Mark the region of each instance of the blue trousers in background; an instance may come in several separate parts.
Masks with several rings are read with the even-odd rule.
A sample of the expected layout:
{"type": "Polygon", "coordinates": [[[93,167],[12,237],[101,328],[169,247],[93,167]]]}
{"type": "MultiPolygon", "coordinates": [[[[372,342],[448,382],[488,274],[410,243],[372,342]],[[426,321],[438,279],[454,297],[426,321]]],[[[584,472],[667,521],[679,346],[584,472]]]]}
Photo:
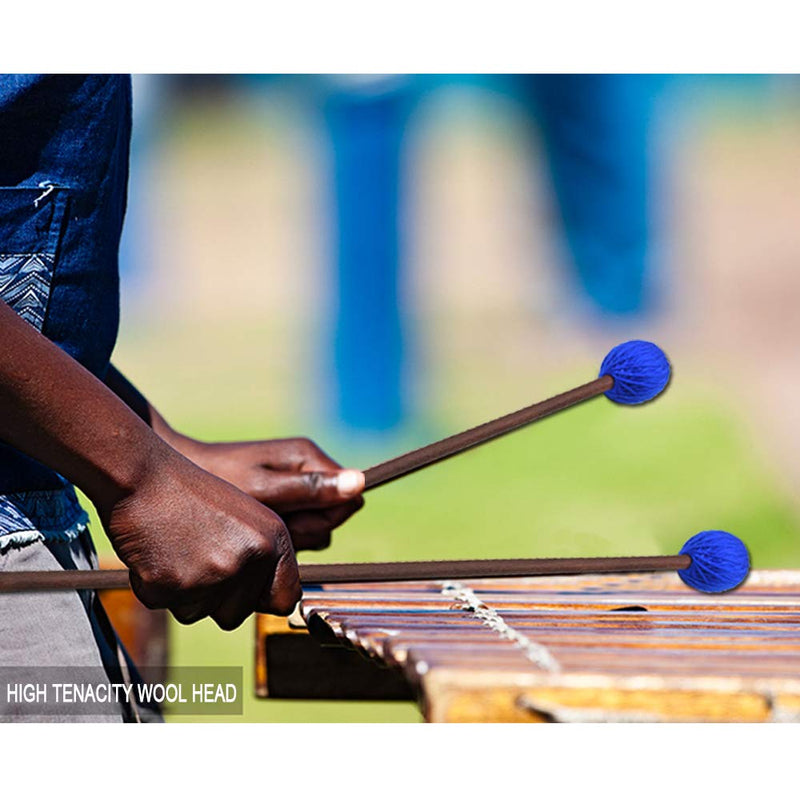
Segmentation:
{"type": "Polygon", "coordinates": [[[349,429],[375,432],[390,430],[399,426],[407,415],[406,366],[406,337],[402,316],[401,279],[401,253],[398,220],[401,148],[410,106],[410,93],[406,83],[384,91],[336,91],[326,99],[326,118],[334,156],[335,225],[334,230],[335,254],[333,348],[332,371],[337,421],[349,429]]]}
{"type": "MultiPolygon", "coordinates": [[[[414,98],[436,86],[463,78],[408,78],[386,91],[341,90],[328,97],[326,118],[334,154],[335,217],[335,264],[333,380],[337,421],[349,429],[370,432],[388,431],[401,425],[407,415],[408,331],[404,321],[400,296],[402,260],[397,220],[403,139],[414,98]]],[[[648,292],[651,227],[651,125],[653,102],[660,79],[650,76],[582,75],[538,75],[510,81],[518,88],[518,98],[542,128],[550,176],[563,225],[564,242],[573,268],[576,308],[588,307],[601,316],[630,316],[648,311],[652,299],[648,292]]],[[[506,91],[509,79],[497,78],[497,86],[506,91]]]]}

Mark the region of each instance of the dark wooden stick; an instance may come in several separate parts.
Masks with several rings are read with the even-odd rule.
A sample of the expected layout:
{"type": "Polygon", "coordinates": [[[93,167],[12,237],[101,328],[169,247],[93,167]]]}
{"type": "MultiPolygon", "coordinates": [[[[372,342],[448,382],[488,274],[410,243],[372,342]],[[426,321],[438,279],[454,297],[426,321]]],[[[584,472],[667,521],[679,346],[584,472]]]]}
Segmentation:
{"type": "MultiPolygon", "coordinates": [[[[510,559],[320,564],[300,565],[301,582],[305,584],[361,583],[401,581],[525,577],[556,575],[666,571],[675,571],[688,568],[692,558],[687,555],[662,556],[593,558],[510,559]]],[[[0,593],[93,589],[102,590],[127,588],[129,584],[129,570],[84,570],[9,572],[0,572],[0,593]]]]}
{"type": "Polygon", "coordinates": [[[125,569],[101,570],[28,571],[14,571],[0,572],[0,593],[79,590],[86,589],[99,590],[129,588],[129,571],[125,569]]]}
{"type": "Polygon", "coordinates": [[[545,417],[607,392],[614,386],[613,377],[606,375],[576,388],[522,409],[427,445],[394,458],[365,470],[365,490],[374,488],[497,438],[545,417]]]}

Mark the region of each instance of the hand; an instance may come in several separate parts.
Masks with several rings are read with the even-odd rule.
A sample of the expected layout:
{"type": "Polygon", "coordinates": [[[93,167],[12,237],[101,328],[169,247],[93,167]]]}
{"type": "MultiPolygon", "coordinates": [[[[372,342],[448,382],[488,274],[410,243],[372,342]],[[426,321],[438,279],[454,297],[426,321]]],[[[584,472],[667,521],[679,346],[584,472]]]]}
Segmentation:
{"type": "Polygon", "coordinates": [[[97,508],[117,554],[131,569],[131,585],[138,598],[149,608],[167,608],[185,625],[210,615],[222,629],[233,630],[255,611],[289,615],[301,595],[297,564],[288,531],[278,516],[233,486],[201,469],[170,448],[163,447],[156,465],[150,467],[136,489],[107,508],[97,508]]]}
{"type": "Polygon", "coordinates": [[[363,506],[364,474],[355,470],[344,470],[312,442],[304,438],[234,443],[205,443],[183,436],[174,436],[169,443],[201,467],[232,484],[281,515],[289,530],[295,549],[324,549],[330,545],[332,530],[340,525],[363,506]]]}

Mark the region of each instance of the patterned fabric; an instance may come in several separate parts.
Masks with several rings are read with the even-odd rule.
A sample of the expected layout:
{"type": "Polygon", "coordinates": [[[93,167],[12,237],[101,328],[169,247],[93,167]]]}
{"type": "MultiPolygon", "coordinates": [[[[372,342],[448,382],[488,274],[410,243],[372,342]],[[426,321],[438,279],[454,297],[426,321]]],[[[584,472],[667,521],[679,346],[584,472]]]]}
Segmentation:
{"type": "Polygon", "coordinates": [[[47,253],[34,253],[30,254],[0,254],[0,298],[28,322],[41,331],[49,297],[51,280],[53,275],[55,255],[47,253]]]}
{"type": "Polygon", "coordinates": [[[72,486],[64,482],[62,489],[30,491],[0,495],[0,553],[12,547],[19,547],[38,541],[50,542],[55,541],[67,542],[75,539],[88,528],[88,515],[80,505],[78,499],[72,486]]]}

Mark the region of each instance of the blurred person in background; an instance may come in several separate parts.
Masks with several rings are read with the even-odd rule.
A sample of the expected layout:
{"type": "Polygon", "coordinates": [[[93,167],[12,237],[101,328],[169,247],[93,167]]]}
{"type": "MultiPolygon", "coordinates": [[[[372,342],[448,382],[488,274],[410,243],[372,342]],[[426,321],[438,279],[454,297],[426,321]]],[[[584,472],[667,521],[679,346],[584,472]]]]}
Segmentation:
{"type": "MultiPolygon", "coordinates": [[[[97,567],[86,514],[78,503],[73,484],[81,488],[94,504],[117,554],[131,570],[131,586],[145,606],[167,608],[184,624],[210,616],[223,629],[235,628],[254,611],[288,614],[301,595],[294,549],[326,547],[334,529],[360,508],[363,473],[343,469],[307,439],[214,444],[197,441],[175,431],[110,363],[119,324],[118,253],[126,200],[131,120],[131,85],[128,76],[0,75],[0,360],[0,570],[67,570],[97,567]]],[[[105,668],[111,682],[122,682],[130,666],[94,592],[0,595],[0,666],[23,667],[28,680],[47,664],[105,668]]],[[[0,719],[32,719],[5,697],[0,697],[0,719]]],[[[102,717],[109,722],[135,718],[135,710],[120,704],[119,713],[102,717]]]]}
{"type": "MultiPolygon", "coordinates": [[[[435,103],[444,91],[459,86],[510,95],[542,133],[545,161],[560,224],[567,306],[553,311],[572,319],[591,319],[622,324],[647,316],[657,306],[652,198],[656,193],[653,159],[655,103],[665,81],[658,75],[553,75],[488,76],[342,75],[283,78],[274,75],[137,77],[142,102],[142,130],[155,131],[157,109],[168,110],[170,95],[206,95],[208,104],[244,85],[262,98],[282,84],[305,104],[323,134],[332,159],[325,181],[331,193],[330,249],[326,257],[331,276],[327,298],[328,323],[321,332],[322,384],[330,396],[328,425],[339,426],[348,437],[398,432],[414,415],[411,388],[419,383],[416,336],[406,294],[408,262],[407,243],[401,227],[408,172],[406,153],[417,110],[427,98],[435,103]]],[[[133,237],[127,222],[129,246],[125,251],[124,271],[133,277],[148,262],[142,237],[133,237]]],[[[140,132],[136,168],[146,171],[153,137],[140,132]]],[[[131,194],[135,204],[134,221],[144,217],[146,196],[134,187],[131,194]]]]}
{"type": "MultiPolygon", "coordinates": [[[[377,433],[398,428],[409,416],[408,387],[413,381],[413,337],[408,314],[401,314],[404,255],[397,214],[403,203],[402,163],[407,130],[415,106],[426,95],[453,84],[477,81],[465,76],[346,76],[325,79],[324,117],[332,148],[336,222],[332,262],[335,266],[333,352],[328,351],[338,420],[347,430],[377,433]]],[[[572,266],[569,314],[624,322],[647,315],[655,305],[653,226],[650,209],[654,181],[651,160],[654,103],[662,83],[659,77],[642,75],[518,75],[479,78],[483,86],[512,93],[542,130],[548,169],[561,222],[567,263],[572,266]]]]}

